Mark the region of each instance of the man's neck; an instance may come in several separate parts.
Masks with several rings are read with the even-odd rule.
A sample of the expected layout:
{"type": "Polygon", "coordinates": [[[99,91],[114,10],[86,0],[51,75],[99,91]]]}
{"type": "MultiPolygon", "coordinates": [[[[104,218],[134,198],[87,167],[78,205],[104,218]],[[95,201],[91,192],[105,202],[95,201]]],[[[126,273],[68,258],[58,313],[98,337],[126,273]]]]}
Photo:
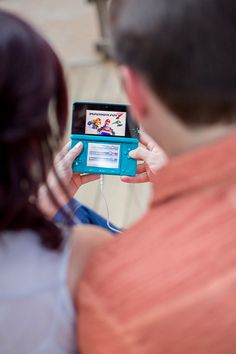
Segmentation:
{"type": "Polygon", "coordinates": [[[236,123],[232,124],[224,124],[220,123],[213,125],[198,127],[188,127],[177,117],[172,114],[166,107],[159,102],[158,104],[152,102],[152,108],[149,113],[147,119],[143,120],[143,129],[160,145],[170,158],[176,156],[183,154],[187,152],[201,147],[223,138],[235,132],[236,132],[236,123]]]}
{"type": "Polygon", "coordinates": [[[189,129],[188,137],[187,135],[186,138],[186,151],[182,151],[185,152],[190,151],[198,148],[202,146],[207,145],[215,141],[223,138],[231,134],[236,132],[236,124],[227,125],[219,124],[218,125],[189,129]]]}

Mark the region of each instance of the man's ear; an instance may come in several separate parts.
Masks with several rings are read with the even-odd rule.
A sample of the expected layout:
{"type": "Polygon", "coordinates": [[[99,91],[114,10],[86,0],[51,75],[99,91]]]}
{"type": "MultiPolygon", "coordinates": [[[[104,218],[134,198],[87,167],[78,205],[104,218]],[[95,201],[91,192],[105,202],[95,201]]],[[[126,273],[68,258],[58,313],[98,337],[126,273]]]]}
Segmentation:
{"type": "Polygon", "coordinates": [[[146,84],[143,78],[135,71],[127,66],[121,66],[120,69],[121,75],[125,90],[132,108],[132,109],[134,116],[138,118],[138,120],[144,118],[147,108],[147,98],[146,96],[147,92],[146,88],[146,84]]]}

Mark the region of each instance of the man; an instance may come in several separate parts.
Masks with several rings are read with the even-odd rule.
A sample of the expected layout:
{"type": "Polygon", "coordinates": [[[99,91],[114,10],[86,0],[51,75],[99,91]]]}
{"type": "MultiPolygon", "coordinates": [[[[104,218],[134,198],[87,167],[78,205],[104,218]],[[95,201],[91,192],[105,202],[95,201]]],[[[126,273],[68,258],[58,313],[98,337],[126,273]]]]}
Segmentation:
{"type": "MultiPolygon", "coordinates": [[[[85,354],[211,354],[236,354],[236,318],[235,305],[236,283],[236,86],[236,0],[114,0],[111,6],[111,17],[113,49],[115,57],[119,63],[124,85],[136,119],[169,156],[169,163],[154,175],[147,173],[147,164],[143,165],[144,178],[149,177],[153,183],[153,197],[149,211],[140,221],[95,256],[80,286],[78,301],[80,327],[79,336],[81,352],[85,354]]],[[[123,178],[129,183],[131,178],[123,178]]]]}

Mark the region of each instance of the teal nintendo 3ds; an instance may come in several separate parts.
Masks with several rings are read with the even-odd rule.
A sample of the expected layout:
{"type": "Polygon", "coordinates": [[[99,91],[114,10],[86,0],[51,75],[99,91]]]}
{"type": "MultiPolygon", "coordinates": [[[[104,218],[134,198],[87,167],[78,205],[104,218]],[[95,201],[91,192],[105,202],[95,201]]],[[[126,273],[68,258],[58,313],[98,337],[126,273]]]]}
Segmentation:
{"type": "Polygon", "coordinates": [[[73,106],[72,128],[71,135],[71,148],[81,141],[83,144],[83,150],[80,155],[76,158],[73,164],[73,171],[77,173],[118,175],[135,176],[137,167],[137,161],[129,157],[129,152],[138,147],[139,139],[139,129],[132,119],[129,111],[129,107],[125,105],[104,104],[98,103],[76,102],[73,106]]]}

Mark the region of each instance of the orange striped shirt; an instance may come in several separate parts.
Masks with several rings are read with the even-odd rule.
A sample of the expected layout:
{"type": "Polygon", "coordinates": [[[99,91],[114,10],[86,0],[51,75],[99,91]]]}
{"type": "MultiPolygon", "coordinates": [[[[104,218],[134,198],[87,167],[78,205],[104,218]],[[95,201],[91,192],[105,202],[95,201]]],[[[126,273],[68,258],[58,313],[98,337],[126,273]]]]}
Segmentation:
{"type": "Polygon", "coordinates": [[[120,237],[116,239],[95,256],[80,286],[78,302],[79,310],[79,326],[78,337],[82,353],[89,354],[236,354],[236,134],[198,150],[172,160],[167,166],[158,171],[154,183],[154,197],[149,211],[143,218],[120,237]]]}

